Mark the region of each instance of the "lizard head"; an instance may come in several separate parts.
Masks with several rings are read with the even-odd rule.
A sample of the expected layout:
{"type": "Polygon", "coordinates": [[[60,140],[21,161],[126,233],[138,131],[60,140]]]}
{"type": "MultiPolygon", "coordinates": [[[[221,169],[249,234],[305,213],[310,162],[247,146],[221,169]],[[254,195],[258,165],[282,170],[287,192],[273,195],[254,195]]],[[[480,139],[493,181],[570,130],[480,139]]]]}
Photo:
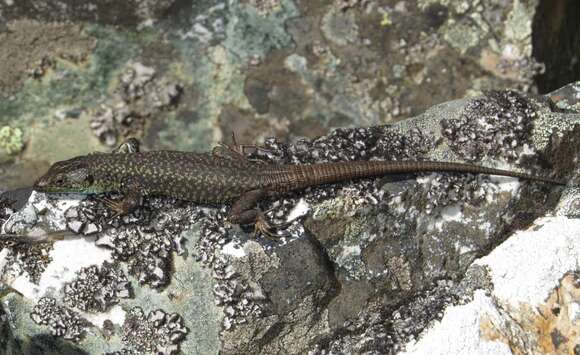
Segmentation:
{"type": "Polygon", "coordinates": [[[55,193],[60,192],[73,192],[86,193],[95,191],[94,180],[88,168],[87,164],[83,162],[83,157],[77,157],[71,159],[54,163],[45,175],[41,176],[34,184],[34,190],[41,192],[55,193]]]}

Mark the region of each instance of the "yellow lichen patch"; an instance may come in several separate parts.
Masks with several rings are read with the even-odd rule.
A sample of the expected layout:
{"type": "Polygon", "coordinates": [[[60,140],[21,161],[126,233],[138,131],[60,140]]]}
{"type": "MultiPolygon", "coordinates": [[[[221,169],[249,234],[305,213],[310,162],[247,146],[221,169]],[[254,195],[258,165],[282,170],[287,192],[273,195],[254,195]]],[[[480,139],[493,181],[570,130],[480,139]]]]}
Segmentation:
{"type": "MultiPolygon", "coordinates": [[[[511,328],[502,321],[503,324],[498,324],[490,317],[485,315],[481,317],[480,326],[480,330],[481,338],[487,341],[494,342],[500,342],[508,345],[514,355],[525,355],[528,353],[523,350],[525,342],[520,335],[522,332],[513,332],[511,328]]],[[[522,331],[516,325],[515,329],[522,331]]]]}
{"type": "Polygon", "coordinates": [[[580,319],[574,319],[580,316],[577,309],[580,299],[580,288],[577,287],[579,280],[577,274],[569,273],[561,280],[560,284],[552,293],[545,304],[539,307],[540,316],[536,317],[535,325],[538,333],[538,345],[542,353],[546,354],[550,353],[557,354],[574,354],[574,348],[580,345],[580,319]]]}
{"type": "Polygon", "coordinates": [[[24,145],[23,141],[22,132],[19,128],[13,128],[9,126],[4,126],[0,128],[0,148],[5,152],[9,154],[14,154],[18,153],[23,149],[24,145]]]}
{"type": "Polygon", "coordinates": [[[564,276],[558,286],[550,295],[544,304],[533,308],[527,305],[522,306],[515,310],[509,310],[506,315],[504,324],[499,324],[490,317],[484,316],[480,324],[480,330],[482,339],[502,342],[508,345],[514,354],[574,354],[574,348],[580,346],[580,326],[578,305],[580,301],[580,290],[577,286],[579,277],[572,272],[564,276]]]}
{"type": "Polygon", "coordinates": [[[384,12],[380,24],[381,26],[386,27],[392,24],[392,21],[389,13],[388,12],[384,12]]]}

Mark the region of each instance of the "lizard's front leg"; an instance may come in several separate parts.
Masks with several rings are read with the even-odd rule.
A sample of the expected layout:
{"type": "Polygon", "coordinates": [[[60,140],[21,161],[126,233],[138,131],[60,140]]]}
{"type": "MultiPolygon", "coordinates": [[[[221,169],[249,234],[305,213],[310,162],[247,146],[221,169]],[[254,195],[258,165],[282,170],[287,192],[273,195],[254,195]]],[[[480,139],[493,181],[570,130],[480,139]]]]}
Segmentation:
{"type": "Polygon", "coordinates": [[[113,219],[119,216],[127,214],[131,212],[141,204],[141,199],[142,197],[140,193],[136,191],[128,191],[122,198],[118,200],[114,200],[106,197],[98,198],[98,200],[102,203],[108,208],[113,211],[113,215],[109,219],[113,219]]]}
{"type": "Polygon", "coordinates": [[[123,195],[122,199],[115,200],[105,197],[97,199],[107,207],[115,213],[110,218],[110,219],[130,213],[141,204],[143,195],[141,185],[138,179],[129,178],[124,183],[122,187],[123,195]]]}

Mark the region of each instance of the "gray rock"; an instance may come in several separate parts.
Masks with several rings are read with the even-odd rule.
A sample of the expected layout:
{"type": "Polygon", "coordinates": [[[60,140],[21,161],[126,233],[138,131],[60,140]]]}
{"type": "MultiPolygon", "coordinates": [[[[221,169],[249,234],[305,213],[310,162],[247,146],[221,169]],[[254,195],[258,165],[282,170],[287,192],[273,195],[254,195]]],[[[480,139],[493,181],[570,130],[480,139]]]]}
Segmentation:
{"type": "MultiPolygon", "coordinates": [[[[482,302],[500,283],[491,263],[473,262],[501,246],[518,230],[525,229],[547,213],[558,213],[562,223],[578,215],[578,189],[498,177],[431,173],[396,181],[391,177],[315,187],[262,203],[273,223],[285,221],[290,213],[296,217],[277,240],[253,239],[253,231],[227,224],[224,207],[218,210],[160,198],[148,198],[139,209],[126,217],[107,220],[108,212],[91,198],[58,204],[59,197],[33,195],[24,210],[36,210],[36,204],[52,212],[34,220],[16,212],[7,221],[46,231],[50,225],[94,224],[90,231],[99,238],[55,241],[47,250],[48,262],[37,267],[35,280],[25,266],[31,262],[27,253],[6,260],[11,272],[2,276],[2,283],[16,291],[5,296],[7,314],[18,333],[10,335],[31,343],[32,337],[49,332],[73,341],[84,351],[117,354],[150,352],[200,354],[271,353],[314,354],[356,353],[377,354],[394,353],[414,345],[425,329],[444,317],[447,307],[482,302]],[[63,259],[73,246],[87,255],[75,261],[63,259]],[[47,275],[57,275],[52,283],[46,284],[47,275]]],[[[549,100],[504,90],[481,97],[442,104],[415,118],[390,126],[337,130],[325,137],[288,144],[272,139],[265,142],[267,150],[254,152],[250,158],[277,163],[288,163],[388,159],[474,160],[487,166],[557,175],[578,184],[579,113],[553,111],[549,100]]],[[[555,249],[545,257],[554,258],[563,250],[555,249]]],[[[567,266],[551,276],[561,277],[567,266]]]]}

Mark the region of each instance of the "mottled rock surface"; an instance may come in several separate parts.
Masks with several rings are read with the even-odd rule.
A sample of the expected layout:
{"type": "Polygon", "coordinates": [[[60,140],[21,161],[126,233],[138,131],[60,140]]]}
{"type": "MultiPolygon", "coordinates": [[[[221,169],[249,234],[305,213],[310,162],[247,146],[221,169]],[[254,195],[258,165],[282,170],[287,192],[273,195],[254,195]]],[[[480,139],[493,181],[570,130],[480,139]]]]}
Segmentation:
{"type": "Polygon", "coordinates": [[[271,162],[306,163],[368,159],[430,159],[463,161],[578,180],[579,85],[562,85],[580,79],[580,33],[577,28],[580,7],[576,1],[465,0],[274,0],[144,1],[0,0],[0,191],[11,190],[0,202],[2,232],[35,235],[33,246],[10,236],[0,239],[0,354],[136,354],[146,352],[197,354],[272,353],[317,354],[423,352],[462,353],[456,349],[486,349],[524,353],[574,350],[578,308],[575,232],[579,206],[578,190],[503,178],[441,174],[385,178],[315,188],[261,204],[271,220],[291,223],[279,241],[253,237],[251,229],[232,227],[223,220],[228,206],[199,206],[169,199],[150,198],[132,215],[108,221],[109,212],[90,196],[30,194],[29,186],[52,162],[95,151],[107,151],[130,135],[142,139],[144,149],[208,150],[235,131],[240,142],[262,144],[266,147],[249,158],[271,162]],[[447,347],[428,340],[452,337],[463,324],[471,324],[470,337],[459,338],[447,347]],[[523,282],[534,298],[511,304],[513,284],[523,282]],[[558,235],[558,242],[550,246],[543,231],[558,235]],[[538,241],[528,246],[509,243],[528,238],[538,241]],[[496,260],[521,258],[516,266],[496,260]]]}
{"type": "Polygon", "coordinates": [[[141,138],[148,149],[207,150],[235,130],[241,142],[255,143],[275,136],[288,141],[325,135],[332,129],[386,124],[417,115],[435,104],[464,97],[481,95],[486,90],[510,88],[529,93],[547,93],[580,78],[580,63],[576,59],[580,41],[575,21],[580,15],[580,7],[573,1],[422,0],[418,1],[286,0],[136,1],[4,0],[0,2],[0,164],[0,189],[26,187],[54,161],[98,150],[108,149],[129,135],[141,138]]]}
{"type": "Polygon", "coordinates": [[[361,353],[376,354],[411,352],[459,353],[464,340],[474,349],[530,352],[548,349],[573,349],[577,341],[571,336],[577,329],[575,278],[580,255],[578,220],[578,165],[580,133],[580,112],[577,97],[564,94],[578,90],[578,83],[544,98],[508,91],[491,92],[484,96],[441,104],[415,118],[389,126],[336,130],[324,137],[287,144],[274,139],[266,140],[264,149],[251,153],[249,158],[276,163],[305,164],[317,162],[384,159],[395,160],[466,160],[489,166],[553,175],[570,181],[570,186],[564,187],[509,178],[436,173],[358,181],[312,188],[261,204],[273,222],[289,222],[277,241],[253,236],[253,230],[232,226],[225,221],[226,206],[218,209],[168,199],[148,198],[136,212],[110,220],[109,213],[91,196],[33,194],[22,210],[5,210],[3,229],[6,233],[27,233],[39,235],[55,229],[70,229],[79,235],[56,241],[14,245],[14,238],[2,242],[2,281],[5,288],[3,320],[19,329],[12,337],[32,348],[36,336],[52,335],[83,351],[117,354],[150,352],[200,354],[276,353],[309,354],[361,353]],[[471,337],[434,349],[429,339],[456,334],[460,323],[478,324],[471,337]],[[469,117],[480,117],[477,125],[469,117]]]}

